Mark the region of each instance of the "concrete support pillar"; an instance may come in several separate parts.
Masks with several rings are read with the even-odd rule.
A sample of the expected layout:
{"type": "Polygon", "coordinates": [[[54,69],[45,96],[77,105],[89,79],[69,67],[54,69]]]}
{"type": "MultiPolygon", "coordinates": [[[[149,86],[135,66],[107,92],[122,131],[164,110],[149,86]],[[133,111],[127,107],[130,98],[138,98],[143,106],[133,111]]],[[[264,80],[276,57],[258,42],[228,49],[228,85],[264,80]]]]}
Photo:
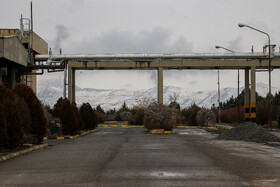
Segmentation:
{"type": "Polygon", "coordinates": [[[251,85],[250,94],[251,92],[250,98],[251,102],[250,106],[251,110],[251,120],[252,122],[256,122],[256,68],[257,67],[253,66],[251,68],[251,85]]]}
{"type": "Polygon", "coordinates": [[[76,102],[75,98],[76,98],[75,92],[76,94],[75,89],[75,69],[72,69],[72,102],[70,103],[74,103],[76,102]]]}
{"type": "Polygon", "coordinates": [[[66,83],[67,75],[67,66],[66,64],[64,71],[64,82],[63,93],[63,97],[65,100],[66,96],[66,91],[67,81],[66,83]]]}
{"type": "Polygon", "coordinates": [[[68,98],[71,103],[75,103],[75,69],[73,68],[68,68],[68,98]]]}
{"type": "Polygon", "coordinates": [[[245,87],[244,100],[245,116],[245,121],[250,121],[250,108],[249,93],[249,70],[247,67],[245,70],[245,87]]]}
{"type": "Polygon", "coordinates": [[[72,69],[70,68],[68,68],[68,100],[71,101],[72,99],[72,69]]]}
{"type": "Polygon", "coordinates": [[[20,83],[24,84],[25,83],[24,79],[25,81],[25,76],[27,75],[21,75],[20,78],[20,83]]]}
{"type": "Polygon", "coordinates": [[[158,69],[158,102],[159,104],[163,104],[163,69],[164,68],[160,67],[158,69]]]}

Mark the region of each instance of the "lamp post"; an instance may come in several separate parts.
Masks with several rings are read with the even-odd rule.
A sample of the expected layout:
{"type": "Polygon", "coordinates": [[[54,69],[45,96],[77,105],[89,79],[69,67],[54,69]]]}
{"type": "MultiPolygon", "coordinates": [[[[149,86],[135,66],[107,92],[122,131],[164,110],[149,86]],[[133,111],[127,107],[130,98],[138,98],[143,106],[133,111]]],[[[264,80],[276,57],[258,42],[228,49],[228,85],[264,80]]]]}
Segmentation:
{"type": "Polygon", "coordinates": [[[219,118],[218,116],[219,120],[219,126],[221,123],[221,117],[220,112],[221,114],[220,100],[220,85],[219,72],[219,68],[218,70],[218,103],[219,107],[218,110],[219,118]]]}
{"type": "Polygon", "coordinates": [[[269,114],[268,121],[271,131],[272,130],[271,117],[271,52],[270,37],[268,33],[264,32],[253,27],[249,26],[248,25],[239,23],[238,25],[240,28],[245,27],[247,27],[251,29],[266,35],[268,38],[269,55],[268,56],[269,65],[268,69],[269,73],[269,112],[268,110],[269,114]]]}
{"type": "Polygon", "coordinates": [[[221,46],[215,46],[216,49],[219,49],[220,48],[230,52],[235,53],[235,52],[231,50],[221,46]]]}
{"type": "MultiPolygon", "coordinates": [[[[239,82],[240,84],[239,77],[239,68],[238,70],[238,81],[237,79],[238,87],[237,97],[238,101],[237,100],[238,104],[238,122],[240,122],[240,105],[239,90],[240,90],[239,87],[239,82]]],[[[230,52],[232,53],[236,53],[234,51],[224,47],[220,46],[215,46],[216,49],[220,49],[220,48],[230,52]]]]}

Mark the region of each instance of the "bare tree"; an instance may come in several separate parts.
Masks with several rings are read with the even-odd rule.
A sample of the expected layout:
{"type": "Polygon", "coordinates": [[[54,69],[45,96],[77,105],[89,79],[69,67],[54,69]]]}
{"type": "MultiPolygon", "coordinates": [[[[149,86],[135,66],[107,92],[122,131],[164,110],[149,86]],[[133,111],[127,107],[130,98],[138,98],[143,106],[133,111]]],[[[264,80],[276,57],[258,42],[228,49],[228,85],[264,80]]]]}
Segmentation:
{"type": "Polygon", "coordinates": [[[215,124],[216,120],[216,118],[214,112],[209,109],[203,108],[201,110],[197,112],[196,119],[197,124],[201,126],[213,126],[215,124]]]}
{"type": "Polygon", "coordinates": [[[136,108],[140,108],[144,109],[146,108],[151,104],[157,101],[154,100],[156,99],[148,98],[142,97],[144,98],[137,99],[136,102],[137,104],[133,107],[136,108]]]}
{"type": "Polygon", "coordinates": [[[154,102],[149,105],[145,111],[144,118],[144,124],[147,129],[160,129],[171,130],[175,127],[176,123],[176,115],[175,110],[167,106],[154,102]]]}
{"type": "Polygon", "coordinates": [[[177,102],[178,98],[179,98],[179,94],[174,92],[173,95],[169,95],[169,101],[170,103],[177,102]]]}

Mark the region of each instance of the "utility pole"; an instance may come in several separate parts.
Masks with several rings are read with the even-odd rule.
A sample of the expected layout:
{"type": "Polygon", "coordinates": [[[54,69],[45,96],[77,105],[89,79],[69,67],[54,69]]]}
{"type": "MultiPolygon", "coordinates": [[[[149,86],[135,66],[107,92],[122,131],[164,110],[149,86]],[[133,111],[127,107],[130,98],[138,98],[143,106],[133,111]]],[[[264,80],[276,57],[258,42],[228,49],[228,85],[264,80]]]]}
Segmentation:
{"type": "MultiPolygon", "coordinates": [[[[221,120],[220,117],[220,88],[219,73],[219,69],[218,71],[218,95],[219,111],[219,125],[221,120]]],[[[239,96],[239,81],[240,83],[239,78],[239,68],[238,70],[238,97],[237,95],[238,99],[238,120],[240,123],[240,111],[239,96]]],[[[235,52],[227,48],[221,46],[217,46],[216,44],[215,48],[217,49],[221,49],[220,48],[230,52],[232,53],[236,53],[235,52]]]]}
{"type": "Polygon", "coordinates": [[[256,31],[266,35],[268,38],[268,44],[269,50],[268,59],[269,65],[268,63],[269,79],[269,105],[268,112],[269,114],[268,119],[268,123],[271,131],[272,129],[272,125],[271,121],[272,116],[271,101],[272,98],[271,93],[271,51],[270,36],[269,34],[265,32],[255,28],[248,25],[239,23],[238,25],[240,28],[245,27],[249,28],[256,31]]]}
{"type": "Polygon", "coordinates": [[[219,69],[218,71],[218,112],[219,120],[219,124],[221,124],[221,114],[219,113],[221,113],[220,98],[220,84],[219,73],[219,69]]]}
{"type": "Polygon", "coordinates": [[[240,82],[239,77],[239,68],[238,71],[238,82],[237,80],[238,86],[237,98],[238,106],[238,121],[240,124],[240,103],[239,90],[240,90],[239,87],[240,82]]]}

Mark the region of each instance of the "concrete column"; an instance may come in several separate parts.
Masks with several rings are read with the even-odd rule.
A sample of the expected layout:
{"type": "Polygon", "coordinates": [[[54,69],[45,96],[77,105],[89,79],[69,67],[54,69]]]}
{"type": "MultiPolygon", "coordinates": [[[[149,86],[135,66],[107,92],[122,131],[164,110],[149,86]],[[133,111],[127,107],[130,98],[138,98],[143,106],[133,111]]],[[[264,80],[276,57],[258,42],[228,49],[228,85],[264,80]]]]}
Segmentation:
{"type": "Polygon", "coordinates": [[[73,68],[68,68],[68,98],[71,103],[75,103],[75,69],[73,68]]]}
{"type": "Polygon", "coordinates": [[[70,103],[75,103],[76,102],[75,97],[76,99],[75,90],[75,70],[76,69],[72,68],[72,102],[70,103]]]}
{"type": "Polygon", "coordinates": [[[67,81],[66,83],[67,75],[67,66],[66,64],[64,71],[64,81],[63,94],[63,99],[67,98],[66,97],[66,89],[67,81]]]}
{"type": "Polygon", "coordinates": [[[20,83],[23,84],[24,82],[24,75],[20,75],[20,83]]]}
{"type": "Polygon", "coordinates": [[[250,98],[251,102],[250,106],[251,110],[251,120],[252,122],[256,122],[256,68],[257,67],[253,66],[251,68],[251,85],[250,94],[251,92],[250,98]]]}
{"type": "Polygon", "coordinates": [[[71,101],[72,99],[72,68],[68,68],[68,100],[71,101]]]}
{"type": "Polygon", "coordinates": [[[244,100],[245,116],[245,121],[250,121],[250,108],[249,93],[249,70],[247,67],[245,70],[245,89],[244,100]]]}
{"type": "Polygon", "coordinates": [[[160,67],[158,69],[158,102],[159,104],[163,104],[163,69],[164,68],[160,67]]]}

